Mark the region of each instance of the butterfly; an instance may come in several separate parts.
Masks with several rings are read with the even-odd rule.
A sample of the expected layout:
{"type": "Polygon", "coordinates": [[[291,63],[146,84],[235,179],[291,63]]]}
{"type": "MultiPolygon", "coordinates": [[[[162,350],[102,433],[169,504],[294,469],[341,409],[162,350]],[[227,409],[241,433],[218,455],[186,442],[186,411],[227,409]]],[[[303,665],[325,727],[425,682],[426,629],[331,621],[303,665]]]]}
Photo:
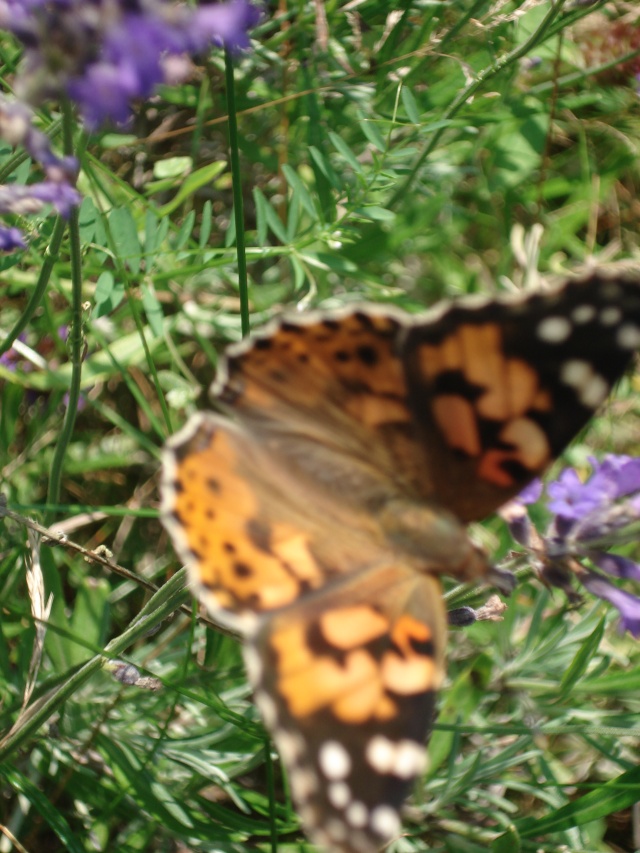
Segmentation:
{"type": "Polygon", "coordinates": [[[425,767],[425,744],[433,719],[436,693],[443,679],[447,622],[439,575],[467,582],[490,577],[491,563],[467,536],[465,526],[494,512],[548,466],[600,406],[640,345],[640,282],[630,274],[609,277],[594,273],[549,292],[477,301],[449,301],[418,317],[376,304],[284,317],[250,339],[228,348],[211,393],[220,412],[199,412],[166,445],[163,462],[162,516],[177,551],[188,566],[195,590],[217,620],[243,634],[247,670],[259,709],[280,753],[302,823],[314,842],[337,853],[372,853],[401,832],[401,806],[425,767]]]}

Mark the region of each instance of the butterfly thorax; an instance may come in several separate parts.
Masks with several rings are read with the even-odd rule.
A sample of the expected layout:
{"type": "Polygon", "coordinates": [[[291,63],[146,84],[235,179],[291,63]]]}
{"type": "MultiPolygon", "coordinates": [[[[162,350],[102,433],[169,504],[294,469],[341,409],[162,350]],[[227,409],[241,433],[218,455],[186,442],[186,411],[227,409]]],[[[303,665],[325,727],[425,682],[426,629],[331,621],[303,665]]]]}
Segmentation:
{"type": "Polygon", "coordinates": [[[471,542],[464,527],[455,516],[440,507],[434,509],[425,503],[397,498],[385,503],[378,515],[378,520],[391,548],[399,550],[419,571],[426,572],[444,573],[465,581],[485,576],[490,568],[485,554],[471,542]]]}

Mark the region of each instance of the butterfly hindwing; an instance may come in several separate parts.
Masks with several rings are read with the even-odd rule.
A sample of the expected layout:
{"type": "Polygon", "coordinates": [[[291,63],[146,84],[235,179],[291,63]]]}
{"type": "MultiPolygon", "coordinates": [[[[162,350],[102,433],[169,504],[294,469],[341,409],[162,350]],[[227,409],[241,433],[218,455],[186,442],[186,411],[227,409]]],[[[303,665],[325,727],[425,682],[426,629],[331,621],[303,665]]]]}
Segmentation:
{"type": "Polygon", "coordinates": [[[247,648],[248,671],[255,688],[257,703],[284,760],[295,804],[309,833],[321,844],[344,853],[376,850],[400,830],[400,809],[416,778],[425,768],[425,745],[433,720],[435,692],[441,683],[446,625],[444,607],[438,580],[395,563],[370,570],[357,581],[349,577],[265,622],[247,648]]]}

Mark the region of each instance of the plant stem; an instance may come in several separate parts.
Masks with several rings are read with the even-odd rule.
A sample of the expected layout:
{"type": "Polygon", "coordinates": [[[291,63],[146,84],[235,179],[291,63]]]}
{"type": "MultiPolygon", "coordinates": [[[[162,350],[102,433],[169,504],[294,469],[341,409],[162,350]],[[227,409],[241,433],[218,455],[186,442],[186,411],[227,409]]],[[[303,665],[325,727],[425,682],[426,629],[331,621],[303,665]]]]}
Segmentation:
{"type": "MultiPolygon", "coordinates": [[[[72,324],[69,338],[70,354],[72,369],[66,409],[62,427],[54,453],[51,465],[46,503],[50,505],[58,504],[60,496],[63,464],[74,429],[80,396],[82,364],[84,348],[82,290],[82,260],[79,227],[79,211],[74,207],[69,218],[69,244],[72,292],[72,324]]],[[[73,137],[75,126],[75,118],[70,103],[66,100],[63,104],[63,129],[64,151],[67,156],[74,153],[73,137]]],[[[51,522],[51,510],[47,517],[47,523],[51,522]]]]}
{"type": "Polygon", "coordinates": [[[229,51],[225,48],[225,67],[227,102],[230,155],[232,178],[232,187],[234,203],[234,213],[236,233],[236,241],[241,322],[242,333],[243,337],[249,334],[250,328],[249,307],[245,242],[244,231],[243,199],[240,169],[239,148],[234,81],[233,59],[229,51]]]}
{"type": "Polygon", "coordinates": [[[44,259],[35,288],[23,312],[8,334],[5,340],[0,343],[0,356],[9,350],[15,340],[27,326],[41,302],[47,287],[53,268],[56,262],[66,227],[66,222],[62,217],[58,216],[55,223],[49,244],[44,253],[44,259]]]}

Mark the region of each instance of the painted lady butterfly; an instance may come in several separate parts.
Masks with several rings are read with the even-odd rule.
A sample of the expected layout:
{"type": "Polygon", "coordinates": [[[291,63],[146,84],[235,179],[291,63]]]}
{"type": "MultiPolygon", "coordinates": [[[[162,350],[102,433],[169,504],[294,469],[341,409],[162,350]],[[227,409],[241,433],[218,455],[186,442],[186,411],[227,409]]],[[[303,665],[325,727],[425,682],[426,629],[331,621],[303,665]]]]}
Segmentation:
{"type": "Polygon", "coordinates": [[[474,303],[463,299],[417,317],[377,305],[283,319],[250,340],[229,348],[212,393],[225,414],[199,413],[166,445],[161,506],[165,523],[201,597],[217,619],[245,635],[246,664],[257,702],[284,762],[303,824],[314,840],[337,853],[372,853],[399,832],[401,807],[425,761],[425,742],[434,712],[435,692],[442,681],[446,620],[438,576],[443,573],[464,581],[488,576],[490,563],[468,538],[463,525],[491,513],[547,467],[605,399],[640,343],[640,284],[627,274],[610,280],[597,273],[553,292],[474,303]]]}

